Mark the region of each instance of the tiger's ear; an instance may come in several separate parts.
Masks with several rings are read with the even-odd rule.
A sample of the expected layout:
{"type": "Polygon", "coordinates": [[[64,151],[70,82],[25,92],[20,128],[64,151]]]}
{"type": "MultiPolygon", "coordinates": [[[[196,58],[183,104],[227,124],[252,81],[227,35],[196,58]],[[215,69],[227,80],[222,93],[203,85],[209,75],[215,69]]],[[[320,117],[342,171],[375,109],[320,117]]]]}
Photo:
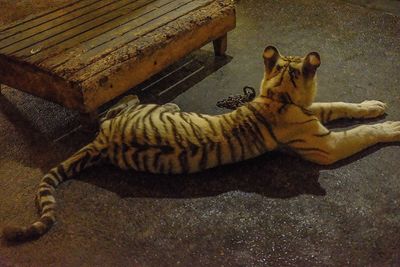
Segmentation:
{"type": "Polygon", "coordinates": [[[265,69],[268,75],[270,73],[280,57],[280,54],[278,50],[273,46],[267,46],[265,49],[263,54],[265,69]]]}
{"type": "Polygon", "coordinates": [[[303,65],[303,74],[308,77],[314,77],[317,69],[320,66],[321,62],[320,55],[316,52],[311,52],[305,57],[303,65]]]}

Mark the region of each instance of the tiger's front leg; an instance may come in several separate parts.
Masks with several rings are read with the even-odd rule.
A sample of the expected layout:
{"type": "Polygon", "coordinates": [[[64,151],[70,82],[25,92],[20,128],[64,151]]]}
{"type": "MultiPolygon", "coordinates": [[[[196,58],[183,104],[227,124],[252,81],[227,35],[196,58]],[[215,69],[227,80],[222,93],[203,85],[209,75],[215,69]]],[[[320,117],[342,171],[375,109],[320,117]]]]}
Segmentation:
{"type": "Polygon", "coordinates": [[[354,119],[365,119],[378,117],[384,114],[387,107],[385,103],[379,101],[373,100],[368,100],[361,103],[348,103],[342,102],[320,103],[314,103],[310,106],[307,109],[314,113],[322,123],[326,123],[335,120],[343,118],[354,119]]]}
{"type": "Polygon", "coordinates": [[[400,142],[400,121],[390,122],[391,121],[372,125],[363,125],[347,131],[335,132],[330,131],[317,121],[311,121],[307,127],[303,129],[304,133],[300,135],[292,135],[290,140],[287,141],[288,146],[306,159],[319,164],[327,165],[348,157],[378,143],[393,142],[400,142]]]}

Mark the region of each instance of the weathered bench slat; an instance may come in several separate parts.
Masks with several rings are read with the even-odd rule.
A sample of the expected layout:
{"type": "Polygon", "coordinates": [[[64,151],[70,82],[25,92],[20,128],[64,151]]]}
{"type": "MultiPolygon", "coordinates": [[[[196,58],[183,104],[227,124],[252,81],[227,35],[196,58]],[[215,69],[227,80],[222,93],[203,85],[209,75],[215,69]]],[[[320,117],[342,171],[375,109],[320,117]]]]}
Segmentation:
{"type": "MultiPolygon", "coordinates": [[[[130,30],[134,30],[135,24],[137,28],[147,22],[137,23],[138,19],[157,10],[156,9],[172,2],[171,0],[164,0],[162,1],[154,1],[134,11],[128,16],[121,18],[117,24],[108,24],[103,26],[95,31],[86,32],[84,35],[77,36],[71,39],[67,40],[61,44],[55,47],[44,56],[42,53],[35,54],[26,59],[27,61],[35,64],[39,64],[44,68],[57,72],[57,68],[65,64],[73,58],[79,56],[83,53],[103,44],[108,42],[112,39],[124,34],[130,30]],[[57,57],[49,57],[48,54],[57,54],[57,57]],[[75,45],[79,43],[78,47],[75,45]]],[[[64,67],[68,68],[67,66],[63,66],[64,67]]],[[[142,0],[146,2],[147,0],[142,0]]]]}
{"type": "MultiPolygon", "coordinates": [[[[142,6],[126,16],[97,28],[91,27],[91,31],[86,31],[71,38],[67,39],[63,42],[52,47],[45,48],[34,55],[29,56],[26,60],[32,63],[39,64],[44,68],[51,70],[58,71],[54,69],[69,60],[76,55],[80,57],[92,49],[108,42],[125,34],[129,31],[134,31],[138,27],[149,22],[157,16],[161,16],[168,12],[177,8],[187,1],[181,0],[160,0],[156,2],[142,6]],[[156,4],[162,2],[167,4],[161,9],[157,8],[156,4]],[[72,52],[67,50],[72,48],[72,52]]],[[[148,2],[148,0],[142,0],[138,2],[148,2]]]]}
{"type": "Polygon", "coordinates": [[[226,47],[226,33],[235,27],[235,11],[233,0],[81,0],[42,14],[15,23],[0,30],[0,82],[13,87],[86,113],[95,111],[99,106],[128,90],[198,48],[213,40],[216,54],[224,54],[226,47]]]}
{"type": "Polygon", "coordinates": [[[1,53],[5,53],[20,57],[30,57],[32,51],[38,51],[39,54],[42,50],[44,51],[57,45],[63,46],[64,42],[78,36],[85,35],[85,33],[93,31],[95,32],[103,27],[118,25],[120,22],[120,18],[126,15],[130,15],[131,11],[146,5],[146,1],[136,1],[124,0],[112,4],[103,9],[100,9],[95,12],[92,12],[56,27],[50,28],[43,32],[33,36],[6,48],[0,50],[1,53]]]}
{"type": "Polygon", "coordinates": [[[112,6],[119,4],[114,0],[101,0],[103,1],[91,2],[90,4],[75,10],[69,13],[69,16],[61,16],[53,18],[34,27],[28,27],[30,29],[22,30],[18,33],[3,39],[0,51],[4,53],[14,53],[19,51],[24,48],[34,45],[34,43],[47,39],[62,33],[69,29],[90,21],[98,17],[103,14],[107,14],[112,6]],[[92,5],[97,5],[95,10],[92,5]]]}
{"type": "Polygon", "coordinates": [[[18,21],[6,26],[0,28],[0,41],[11,36],[22,33],[22,32],[39,26],[52,20],[64,17],[66,20],[68,16],[75,11],[98,2],[98,0],[80,0],[73,2],[61,7],[56,8],[42,13],[38,15],[33,15],[29,16],[22,21],[18,21]]]}
{"type": "MultiPolygon", "coordinates": [[[[100,44],[79,55],[80,59],[79,61],[70,60],[65,64],[54,70],[57,74],[60,69],[64,71],[64,77],[65,77],[74,81],[83,81],[88,79],[93,76],[92,71],[88,71],[95,62],[106,57],[108,55],[115,52],[113,55],[118,54],[118,49],[122,48],[130,43],[135,41],[147,34],[188,13],[201,7],[203,2],[212,2],[212,0],[205,0],[198,3],[190,5],[186,4],[181,4],[188,1],[183,0],[178,1],[180,8],[176,10],[177,6],[171,6],[171,12],[154,19],[143,17],[138,20],[136,24],[140,25],[139,27],[135,27],[135,25],[128,25],[125,34],[117,35],[115,39],[111,39],[105,42],[102,39],[101,42],[95,42],[100,44]],[[79,64],[81,60],[87,62],[83,67],[79,64]]],[[[105,69],[103,64],[100,66],[95,66],[97,74],[105,69]]]]}

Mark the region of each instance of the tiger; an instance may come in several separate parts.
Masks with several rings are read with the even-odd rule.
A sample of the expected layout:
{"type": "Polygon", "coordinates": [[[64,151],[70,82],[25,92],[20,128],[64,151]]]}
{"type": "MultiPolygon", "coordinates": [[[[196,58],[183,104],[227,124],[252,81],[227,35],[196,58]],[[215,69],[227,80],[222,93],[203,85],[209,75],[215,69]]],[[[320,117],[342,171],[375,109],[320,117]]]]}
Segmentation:
{"type": "Polygon", "coordinates": [[[316,52],[311,52],[304,56],[282,56],[274,46],[267,46],[263,52],[264,74],[258,95],[252,100],[231,111],[217,115],[212,115],[181,111],[177,104],[169,103],[163,105],[151,104],[141,104],[137,96],[133,95],[127,96],[108,111],[101,121],[98,133],[93,141],[44,175],[38,187],[36,202],[40,216],[37,221],[27,227],[7,226],[3,229],[3,237],[10,242],[18,242],[39,238],[49,231],[56,221],[55,212],[56,205],[55,190],[62,182],[75,176],[83,170],[103,162],[108,162],[122,169],[159,174],[177,174],[198,172],[221,165],[243,161],[277,149],[290,150],[306,160],[323,165],[331,164],[348,157],[372,145],[382,142],[400,142],[400,121],[390,121],[369,125],[362,125],[346,131],[330,131],[323,124],[340,118],[356,119],[365,119],[378,117],[383,115],[387,106],[382,101],[371,100],[358,103],[335,102],[329,103],[314,103],[317,89],[316,72],[321,63],[320,55],[316,52]]]}

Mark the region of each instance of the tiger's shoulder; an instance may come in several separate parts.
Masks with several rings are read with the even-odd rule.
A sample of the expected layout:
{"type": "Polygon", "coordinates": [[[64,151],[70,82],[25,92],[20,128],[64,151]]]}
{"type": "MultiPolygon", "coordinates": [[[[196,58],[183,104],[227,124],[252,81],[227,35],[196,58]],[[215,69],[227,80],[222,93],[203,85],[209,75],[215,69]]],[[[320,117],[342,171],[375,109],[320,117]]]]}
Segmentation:
{"type": "Polygon", "coordinates": [[[313,121],[318,121],[318,119],[314,113],[308,109],[294,104],[288,103],[277,102],[277,101],[256,100],[247,104],[247,108],[254,113],[263,116],[269,120],[273,125],[281,125],[300,124],[304,122],[313,121]]]}

